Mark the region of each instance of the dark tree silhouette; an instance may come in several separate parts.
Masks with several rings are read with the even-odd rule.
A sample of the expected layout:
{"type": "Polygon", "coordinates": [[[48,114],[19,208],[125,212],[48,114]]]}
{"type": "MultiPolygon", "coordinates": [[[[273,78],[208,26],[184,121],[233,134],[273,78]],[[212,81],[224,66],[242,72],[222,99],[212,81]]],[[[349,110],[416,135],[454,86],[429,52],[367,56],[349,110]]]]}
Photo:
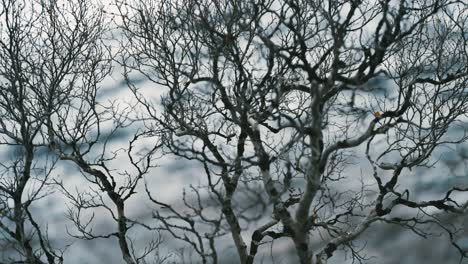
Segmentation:
{"type": "Polygon", "coordinates": [[[407,178],[423,177],[412,173],[413,168],[432,167],[437,159],[432,154],[438,147],[467,141],[466,133],[448,137],[447,133],[452,127],[465,123],[468,110],[468,98],[466,92],[468,70],[467,35],[468,8],[464,1],[334,1],[218,0],[158,1],[143,0],[117,4],[124,34],[122,63],[128,74],[138,72],[157,85],[164,94],[159,105],[149,99],[129,79],[129,84],[137,99],[147,110],[146,120],[153,119],[155,128],[163,129],[164,151],[187,159],[199,161],[205,170],[204,185],[184,194],[185,213],[157,198],[157,190],[147,190],[153,202],[164,210],[157,210],[154,216],[161,229],[192,246],[202,263],[220,263],[218,239],[229,235],[235,246],[240,263],[252,263],[264,243],[286,238],[293,244],[299,263],[326,263],[338,249],[351,253],[353,261],[364,261],[355,240],[372,225],[396,224],[423,236],[429,235],[428,227],[431,223],[449,234],[450,241],[464,258],[468,253],[456,243],[456,227],[443,222],[438,216],[444,213],[464,214],[468,204],[461,194],[468,189],[460,187],[448,188],[444,195],[427,200],[413,192],[407,178]],[[360,161],[361,175],[354,165],[360,161]]]}
{"type": "Polygon", "coordinates": [[[49,3],[23,0],[8,0],[0,2],[0,77],[1,81],[0,96],[0,130],[2,151],[0,189],[0,225],[2,238],[1,255],[9,263],[63,263],[64,245],[52,245],[49,240],[46,226],[41,226],[31,209],[35,201],[51,193],[52,173],[57,161],[57,157],[46,150],[50,142],[46,132],[52,117],[69,99],[79,81],[91,71],[90,67],[97,62],[94,58],[96,48],[100,46],[99,41],[102,31],[100,18],[91,12],[89,4],[83,1],[75,1],[57,5],[53,1],[49,3]]]}
{"type": "Polygon", "coordinates": [[[140,138],[145,138],[145,132],[137,131],[130,139],[127,147],[114,148],[109,142],[121,130],[132,122],[128,119],[131,109],[123,109],[114,101],[106,105],[97,100],[100,84],[111,73],[111,46],[104,42],[105,34],[109,32],[109,19],[105,18],[103,7],[89,1],[49,1],[7,0],[0,3],[0,75],[1,81],[0,98],[0,130],[2,150],[0,189],[0,226],[2,238],[0,262],[15,263],[62,263],[66,245],[58,245],[48,238],[48,225],[36,219],[46,217],[47,213],[39,214],[40,207],[33,213],[34,202],[57,190],[61,191],[70,202],[59,203],[65,211],[68,206],[67,215],[77,230],[61,230],[74,237],[89,240],[97,238],[107,238],[116,237],[124,262],[135,264],[157,248],[159,240],[152,240],[143,248],[134,248],[128,231],[137,224],[126,217],[124,204],[135,192],[135,187],[152,166],[152,159],[155,147],[143,149],[139,144],[140,138]],[[84,190],[66,183],[54,170],[59,160],[73,162],[91,185],[84,190]],[[115,232],[105,233],[93,230],[94,214],[101,214],[103,210],[109,214],[109,222],[115,222],[115,232]],[[115,164],[109,165],[118,157],[127,157],[129,168],[118,172],[115,164]]]}
{"type": "Polygon", "coordinates": [[[0,8],[0,263],[60,263],[81,261],[66,258],[66,251],[76,246],[60,244],[48,235],[50,228],[61,228],[74,239],[91,240],[119,256],[124,263],[264,263],[267,252],[274,263],[284,260],[288,263],[368,262],[366,246],[378,251],[381,245],[365,245],[362,240],[368,230],[388,230],[389,226],[395,226],[426,239],[443,232],[443,239],[457,251],[462,261],[468,256],[468,249],[461,242],[463,226],[454,221],[455,216],[467,216],[467,187],[457,184],[426,183],[433,190],[416,188],[413,182],[421,181],[443,163],[450,167],[444,178],[451,179],[466,154],[439,157],[440,150],[467,142],[468,100],[468,7],[465,1],[447,0],[337,0],[329,1],[297,0],[151,0],[117,1],[107,7],[89,0],[2,0],[0,8]],[[155,169],[157,158],[160,166],[190,160],[195,178],[174,202],[165,200],[168,191],[155,184],[143,184],[149,176],[170,177],[155,169]],[[50,198],[53,192],[65,198],[59,202],[71,225],[51,227],[48,213],[37,200],[50,198]],[[133,96],[105,94],[101,86],[120,73],[133,96]],[[80,174],[61,175],[62,165],[77,168],[80,174]],[[129,204],[140,204],[138,214],[129,213],[129,204]],[[159,250],[163,238],[168,241],[169,253],[159,250]],[[172,253],[184,246],[178,259],[172,253]],[[228,254],[234,247],[235,259],[228,254]]]}

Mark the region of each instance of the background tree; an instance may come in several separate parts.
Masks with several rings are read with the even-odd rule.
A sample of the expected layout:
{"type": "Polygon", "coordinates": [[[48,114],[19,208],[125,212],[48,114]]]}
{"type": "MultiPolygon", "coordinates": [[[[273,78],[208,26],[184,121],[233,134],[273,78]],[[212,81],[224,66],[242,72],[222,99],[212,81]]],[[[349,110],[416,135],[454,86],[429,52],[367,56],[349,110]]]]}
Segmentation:
{"type": "Polygon", "coordinates": [[[456,243],[457,227],[446,223],[440,217],[442,213],[465,214],[468,203],[462,194],[468,189],[450,185],[440,197],[428,199],[410,188],[409,179],[425,175],[414,175],[412,168],[432,168],[439,157],[432,155],[438,148],[467,141],[465,131],[447,138],[447,131],[466,122],[468,99],[466,95],[468,55],[466,48],[468,8],[463,1],[300,1],[253,0],[249,1],[223,0],[158,1],[142,0],[134,3],[118,3],[122,29],[126,37],[123,43],[125,74],[140,72],[163,91],[160,105],[153,102],[128,79],[130,87],[156,127],[163,129],[163,141],[165,152],[202,163],[205,173],[204,188],[192,188],[193,198],[184,193],[185,213],[155,197],[156,190],[147,190],[153,202],[161,208],[154,215],[161,229],[191,245],[203,263],[218,263],[219,240],[229,233],[241,263],[252,263],[264,242],[287,238],[294,246],[299,263],[326,263],[338,249],[348,252],[353,260],[364,261],[355,240],[372,225],[396,224],[424,237],[429,235],[429,224],[445,232],[462,257],[466,257],[466,251],[456,243]],[[360,161],[361,175],[350,173],[360,161]]]}
{"type": "Polygon", "coordinates": [[[49,142],[46,129],[51,117],[66,101],[78,79],[87,73],[87,66],[96,62],[93,57],[93,48],[98,46],[99,35],[102,33],[101,20],[92,14],[89,4],[83,1],[63,3],[52,2],[20,1],[2,1],[0,5],[0,55],[1,59],[0,68],[1,87],[0,92],[0,129],[2,149],[2,174],[0,186],[1,199],[0,224],[2,239],[2,257],[9,263],[62,263],[64,245],[52,245],[48,238],[47,230],[32,212],[31,208],[36,200],[43,198],[52,192],[51,183],[52,172],[57,162],[57,156],[51,154],[47,149],[49,142]]]}
{"type": "MultiPolygon", "coordinates": [[[[67,217],[74,225],[74,230],[67,230],[68,234],[75,238],[86,240],[101,239],[105,241],[115,237],[124,262],[129,264],[144,263],[146,257],[157,249],[160,242],[157,237],[147,241],[141,248],[133,244],[136,240],[129,231],[136,226],[145,227],[145,225],[128,216],[125,207],[128,200],[134,196],[138,184],[153,166],[155,152],[160,143],[140,143],[147,135],[135,126],[127,129],[133,122],[131,118],[133,110],[131,105],[105,96],[101,89],[103,81],[111,77],[113,49],[109,39],[109,21],[105,16],[104,7],[90,2],[79,1],[60,3],[69,7],[69,11],[57,5],[57,9],[50,11],[55,18],[60,18],[64,26],[74,20],[78,28],[63,28],[64,34],[77,34],[74,38],[69,39],[70,43],[76,42],[80,45],[71,48],[69,52],[74,54],[73,61],[75,68],[66,69],[68,74],[61,85],[54,81],[56,91],[64,97],[60,103],[51,102],[56,111],[50,111],[45,124],[46,132],[45,137],[50,149],[62,160],[76,166],[88,184],[84,187],[69,185],[64,179],[58,179],[53,182],[69,200],[67,217]],[[100,222],[112,225],[108,228],[94,228],[100,222]]],[[[47,63],[53,63],[54,59],[48,59],[47,63]]],[[[142,241],[137,241],[139,246],[142,241]]]]}
{"type": "Polygon", "coordinates": [[[158,246],[158,240],[149,241],[143,249],[134,248],[127,231],[137,224],[126,217],[124,207],[125,203],[135,192],[136,185],[152,165],[153,148],[143,149],[137,143],[146,133],[136,132],[130,139],[127,147],[114,148],[109,142],[122,128],[130,123],[127,119],[130,110],[122,108],[111,102],[106,106],[98,100],[100,84],[111,72],[110,46],[102,41],[109,28],[102,7],[90,1],[14,1],[1,1],[0,8],[0,75],[1,81],[0,98],[0,132],[3,155],[1,163],[2,171],[0,182],[0,226],[2,239],[0,262],[13,263],[63,263],[66,245],[59,245],[47,236],[51,219],[34,202],[59,190],[71,201],[60,204],[63,209],[68,208],[68,216],[78,230],[60,230],[77,238],[88,239],[116,237],[124,260],[128,263],[138,263],[158,246]],[[83,189],[66,182],[55,170],[59,160],[74,162],[91,185],[83,189]],[[93,232],[94,215],[102,213],[101,208],[107,210],[115,224],[115,233],[93,232]],[[129,161],[130,168],[117,172],[115,163],[111,169],[107,167],[116,157],[124,155],[129,161]]]}

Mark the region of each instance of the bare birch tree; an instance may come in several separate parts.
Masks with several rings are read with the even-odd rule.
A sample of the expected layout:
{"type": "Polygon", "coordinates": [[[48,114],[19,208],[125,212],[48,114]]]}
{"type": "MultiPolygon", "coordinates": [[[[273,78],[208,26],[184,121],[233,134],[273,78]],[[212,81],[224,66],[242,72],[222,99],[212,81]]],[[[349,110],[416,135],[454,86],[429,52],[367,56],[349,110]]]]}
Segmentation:
{"type": "Polygon", "coordinates": [[[433,224],[445,233],[463,258],[468,253],[456,243],[456,228],[443,222],[439,217],[443,213],[465,214],[468,203],[462,197],[467,188],[453,186],[440,197],[424,201],[412,191],[406,179],[422,177],[411,172],[413,168],[432,167],[437,159],[432,154],[441,146],[466,142],[466,132],[448,137],[449,129],[467,122],[468,98],[466,91],[468,71],[467,32],[468,7],[464,1],[368,1],[362,0],[336,1],[216,0],[118,2],[122,29],[126,37],[123,43],[125,73],[140,72],[164,91],[160,106],[148,100],[129,79],[129,85],[156,127],[164,130],[163,142],[165,151],[187,159],[199,161],[204,167],[205,186],[192,189],[192,197],[184,193],[185,212],[158,199],[156,190],[146,190],[158,208],[153,216],[160,229],[191,245],[202,263],[225,263],[219,257],[219,239],[228,235],[232,238],[240,263],[254,263],[263,243],[284,238],[292,242],[299,263],[325,263],[338,251],[348,252],[354,261],[364,261],[355,240],[372,225],[396,224],[424,237],[429,234],[427,226],[433,224]],[[360,160],[360,172],[352,164],[360,160]]]}

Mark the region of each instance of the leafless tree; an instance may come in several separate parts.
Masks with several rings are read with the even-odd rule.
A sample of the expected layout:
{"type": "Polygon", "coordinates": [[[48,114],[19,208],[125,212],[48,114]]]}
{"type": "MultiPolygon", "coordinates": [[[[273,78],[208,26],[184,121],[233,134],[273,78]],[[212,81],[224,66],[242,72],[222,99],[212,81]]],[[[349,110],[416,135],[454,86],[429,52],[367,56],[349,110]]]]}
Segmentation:
{"type": "MultiPolygon", "coordinates": [[[[140,138],[145,138],[145,132],[135,132],[126,147],[110,149],[110,139],[119,131],[132,122],[128,121],[129,108],[121,108],[116,102],[109,102],[107,106],[97,99],[100,84],[111,72],[110,48],[103,40],[108,28],[103,7],[89,1],[51,1],[7,0],[0,3],[0,75],[1,81],[0,98],[0,129],[2,152],[0,187],[0,234],[2,238],[0,262],[15,263],[62,263],[65,246],[53,244],[48,236],[48,223],[36,220],[45,216],[35,215],[31,209],[36,201],[57,190],[61,190],[70,199],[68,216],[73,222],[77,230],[66,230],[73,236],[85,239],[117,237],[124,261],[128,263],[139,263],[159,245],[159,240],[150,241],[144,249],[134,248],[127,232],[139,222],[133,222],[125,216],[125,202],[135,193],[135,189],[142,177],[153,165],[152,160],[155,147],[143,148],[139,143],[140,138]],[[65,182],[60,175],[53,176],[57,163],[71,161],[82,171],[83,175],[91,184],[90,188],[80,189],[65,182]],[[115,224],[115,232],[105,234],[93,232],[92,227],[94,214],[99,207],[107,210],[115,224]],[[106,167],[118,156],[126,156],[131,167],[120,170],[106,167]]],[[[68,203],[62,203],[64,209],[68,203]]]]}
{"type": "MultiPolygon", "coordinates": [[[[101,83],[111,74],[112,47],[104,41],[105,34],[109,32],[105,20],[105,11],[101,5],[97,7],[90,2],[77,1],[76,3],[65,3],[72,8],[70,13],[60,10],[54,15],[62,18],[64,25],[71,19],[76,21],[77,29],[66,29],[65,32],[77,34],[76,38],[81,45],[72,49],[77,55],[74,59],[75,68],[70,72],[71,76],[65,79],[64,86],[57,87],[61,94],[66,96],[61,104],[54,103],[57,109],[49,114],[45,125],[47,129],[47,141],[51,150],[63,161],[73,162],[91,185],[81,189],[66,184],[63,180],[53,181],[71,201],[67,216],[74,224],[76,230],[68,232],[72,237],[87,240],[116,238],[124,261],[129,264],[142,263],[148,255],[157,249],[160,241],[157,237],[142,248],[135,247],[129,230],[137,225],[145,227],[145,225],[127,216],[125,208],[126,202],[135,195],[138,184],[153,165],[154,155],[160,144],[143,144],[139,142],[147,136],[147,131],[135,130],[125,146],[110,142],[121,133],[133,132],[125,130],[133,123],[130,116],[132,112],[131,105],[109,99],[99,100],[101,83]],[[95,217],[107,223],[115,223],[111,231],[94,229],[95,217]],[[126,160],[125,168],[121,165],[126,160]]],[[[150,133],[154,137],[154,130],[150,133]]]]}
{"type": "Polygon", "coordinates": [[[149,263],[161,242],[159,232],[187,245],[200,263],[260,263],[264,251],[278,256],[273,243],[286,240],[295,251],[289,262],[326,263],[332,257],[350,256],[352,261],[365,262],[366,256],[358,239],[371,227],[400,226],[426,239],[435,228],[445,233],[450,244],[465,258],[468,250],[457,243],[461,226],[450,220],[455,215],[466,215],[468,204],[464,186],[448,186],[439,197],[412,189],[411,181],[438,165],[436,152],[443,147],[466,142],[467,132],[454,128],[466,125],[468,109],[467,83],[468,69],[467,34],[468,6],[462,1],[384,1],[172,0],[144,0],[117,2],[116,30],[120,49],[116,49],[103,39],[109,31],[107,16],[112,12],[90,1],[65,1],[5,0],[0,3],[0,146],[2,151],[0,185],[0,261],[10,263],[63,263],[65,247],[49,239],[47,226],[34,209],[37,201],[58,190],[68,198],[68,216],[75,228],[66,230],[71,236],[87,240],[116,238],[124,263],[149,263]],[[141,192],[143,179],[154,172],[155,161],[161,155],[195,161],[200,167],[199,185],[192,184],[181,194],[180,205],[162,201],[159,186],[146,185],[146,198],[155,205],[152,222],[136,219],[128,214],[128,202],[141,192]],[[113,58],[117,58],[138,104],[127,104],[102,97],[101,84],[111,75],[113,58]],[[74,186],[55,172],[59,164],[70,164],[79,169],[88,186],[74,186]],[[131,79],[134,74],[141,74],[157,87],[149,93],[162,92],[161,102],[154,101],[131,79]],[[143,249],[131,234],[137,227],[156,232],[143,249]],[[226,260],[225,241],[234,245],[238,260],[226,260]],[[98,220],[113,223],[100,231],[94,227],[98,220]],[[124,134],[129,140],[113,140],[124,134]]]}
{"type": "Polygon", "coordinates": [[[50,178],[58,158],[48,152],[48,141],[44,132],[49,118],[67,99],[67,95],[81,73],[83,62],[93,54],[88,51],[97,43],[93,31],[100,30],[97,22],[89,23],[94,18],[88,17],[87,5],[83,2],[58,7],[53,1],[49,3],[32,1],[13,1],[7,0],[0,3],[0,55],[1,59],[0,66],[1,85],[0,98],[0,129],[2,149],[4,153],[1,164],[2,170],[0,188],[1,197],[0,222],[2,241],[1,252],[7,261],[17,263],[63,263],[63,246],[52,246],[48,238],[46,226],[41,226],[30,209],[34,202],[50,194],[50,178]]]}
{"type": "Polygon", "coordinates": [[[466,142],[466,132],[447,137],[448,130],[467,121],[468,99],[466,92],[468,70],[467,33],[468,8],[465,1],[435,0],[422,1],[362,0],[325,1],[229,0],[141,0],[118,2],[120,26],[126,37],[122,42],[126,76],[137,71],[164,91],[160,105],[148,99],[129,78],[129,85],[139,101],[147,110],[146,120],[154,119],[154,126],[165,132],[161,135],[165,152],[200,162],[204,169],[204,186],[191,188],[193,196],[184,193],[185,212],[158,199],[156,190],[146,190],[158,208],[154,215],[158,228],[191,245],[202,263],[226,263],[219,256],[220,240],[229,234],[235,246],[240,263],[252,263],[264,243],[284,238],[290,240],[300,263],[326,263],[339,249],[350,253],[353,261],[365,261],[355,240],[372,225],[396,224],[424,237],[429,234],[427,225],[434,225],[446,233],[463,258],[468,252],[456,243],[456,227],[445,223],[440,216],[445,213],[466,214],[468,203],[462,194],[468,189],[457,186],[447,189],[443,196],[427,200],[412,191],[408,179],[422,177],[411,172],[413,168],[433,168],[437,159],[432,154],[441,146],[466,142]]]}

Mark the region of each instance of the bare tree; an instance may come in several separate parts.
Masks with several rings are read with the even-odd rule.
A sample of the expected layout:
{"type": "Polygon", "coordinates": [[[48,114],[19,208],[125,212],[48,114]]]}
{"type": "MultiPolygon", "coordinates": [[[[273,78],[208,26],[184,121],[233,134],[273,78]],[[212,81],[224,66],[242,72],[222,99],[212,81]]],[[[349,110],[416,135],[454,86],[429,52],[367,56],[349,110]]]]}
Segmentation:
{"type": "MultiPolygon", "coordinates": [[[[24,1],[8,0],[0,3],[0,75],[1,81],[0,98],[0,133],[3,153],[1,164],[2,169],[0,181],[0,233],[2,237],[0,260],[10,263],[62,263],[65,246],[52,244],[47,233],[48,221],[37,221],[47,214],[35,215],[31,209],[36,201],[59,189],[71,200],[68,216],[76,226],[79,235],[70,230],[73,236],[86,239],[117,237],[124,260],[128,263],[138,263],[158,246],[159,240],[150,241],[144,249],[135,249],[127,236],[128,230],[136,224],[125,217],[124,202],[132,196],[139,181],[152,165],[152,154],[155,148],[144,149],[138,145],[139,139],[146,135],[142,132],[136,132],[130,140],[127,148],[108,150],[110,140],[118,131],[129,123],[127,119],[128,109],[122,111],[115,104],[103,105],[97,100],[99,85],[111,73],[111,59],[108,46],[103,43],[104,34],[108,31],[102,6],[98,6],[88,1],[24,1]],[[78,166],[92,186],[87,191],[68,185],[62,179],[52,176],[58,160],[72,161],[78,166]],[[83,212],[97,208],[107,209],[115,223],[116,231],[109,234],[96,234],[92,232],[92,219],[84,223],[83,212]],[[125,153],[133,169],[124,170],[119,174],[114,168],[108,169],[107,165],[121,153],[125,153]],[[105,199],[103,193],[110,197],[110,202],[105,199]],[[119,179],[114,179],[114,173],[119,175],[119,179]]],[[[62,203],[64,209],[68,204],[62,203]]]]}
{"type": "Polygon", "coordinates": [[[31,211],[34,202],[50,194],[51,175],[58,158],[47,151],[49,141],[46,136],[46,127],[50,118],[68,98],[69,92],[84,69],[80,67],[92,56],[90,49],[97,44],[93,31],[100,31],[99,21],[90,23],[94,17],[89,17],[88,6],[84,2],[58,6],[54,0],[49,3],[32,1],[11,1],[7,0],[0,3],[0,55],[1,59],[0,68],[1,83],[0,100],[0,126],[1,142],[4,153],[1,164],[2,168],[0,188],[1,197],[0,224],[3,245],[1,251],[7,261],[17,263],[63,263],[63,246],[56,248],[52,246],[48,238],[47,230],[31,211]]]}
{"type": "Polygon", "coordinates": [[[412,168],[433,167],[437,158],[431,154],[441,146],[466,142],[467,135],[446,136],[450,129],[465,122],[468,111],[467,80],[468,73],[467,30],[468,7],[464,1],[431,0],[427,1],[336,1],[216,0],[163,1],[142,0],[118,3],[122,29],[126,37],[123,41],[126,75],[137,71],[165,91],[160,106],[151,101],[129,80],[130,87],[156,127],[163,130],[164,151],[187,159],[199,161],[205,169],[205,187],[193,189],[193,200],[184,195],[184,203],[190,213],[182,213],[173,206],[158,200],[154,190],[148,190],[151,200],[160,207],[155,213],[159,228],[191,245],[203,263],[223,263],[216,252],[222,247],[215,242],[229,233],[241,263],[253,263],[263,242],[286,238],[293,244],[300,263],[325,263],[339,249],[350,253],[354,262],[365,260],[354,241],[372,225],[397,224],[424,237],[429,234],[427,226],[432,223],[449,235],[450,241],[465,258],[468,253],[456,243],[456,227],[446,224],[439,216],[444,213],[465,214],[468,203],[462,194],[468,189],[459,187],[448,188],[441,197],[426,201],[412,191],[406,179],[423,175],[413,175],[412,168]],[[353,163],[361,161],[361,176],[353,163]]]}
{"type": "MultiPolygon", "coordinates": [[[[124,263],[149,263],[154,252],[157,258],[161,232],[191,248],[188,254],[203,263],[261,262],[264,251],[278,256],[274,243],[287,241],[294,252],[290,262],[325,263],[334,255],[349,257],[352,261],[365,262],[366,256],[359,239],[369,227],[400,226],[426,239],[434,229],[441,230],[463,259],[468,251],[458,243],[460,226],[449,219],[467,212],[466,187],[448,185],[441,195],[414,190],[411,181],[437,166],[439,148],[467,142],[467,133],[454,128],[466,125],[468,109],[467,83],[468,69],[467,34],[468,6],[462,1],[368,1],[186,0],[144,0],[117,2],[117,30],[121,48],[118,52],[104,40],[109,30],[105,9],[88,1],[63,1],[5,0],[0,3],[0,143],[2,154],[0,162],[0,261],[11,263],[63,263],[65,246],[57,245],[49,238],[47,226],[38,214],[37,201],[59,189],[68,199],[68,217],[74,225],[68,234],[79,239],[106,241],[115,237],[124,263]],[[162,200],[158,186],[146,186],[146,198],[155,206],[151,223],[128,214],[128,203],[142,190],[141,181],[154,171],[155,160],[162,155],[195,161],[200,167],[199,185],[192,184],[182,193],[179,205],[162,200]],[[118,100],[105,100],[100,86],[110,76],[115,56],[124,70],[123,74],[138,104],[123,104],[118,100]],[[54,172],[58,163],[76,165],[89,186],[73,186],[54,172]],[[160,102],[152,101],[130,77],[141,73],[163,93],[160,102]],[[141,249],[142,239],[131,235],[136,228],[156,231],[141,249]],[[226,241],[234,246],[238,259],[226,260],[226,241]],[[95,228],[99,220],[109,224],[103,229],[95,228]]],[[[164,257],[153,262],[166,262],[164,257]]]]}
{"type": "MultiPolygon", "coordinates": [[[[110,98],[99,99],[102,82],[110,76],[113,51],[111,45],[104,39],[109,30],[103,6],[95,6],[90,2],[78,1],[74,3],[65,3],[71,7],[71,13],[61,9],[53,10],[54,17],[59,17],[64,25],[71,19],[76,21],[77,29],[64,29],[71,34],[77,34],[76,39],[81,45],[71,50],[76,54],[74,61],[76,68],[71,71],[71,76],[65,79],[64,85],[56,88],[64,97],[62,103],[53,102],[52,105],[57,109],[49,112],[45,126],[47,130],[46,136],[49,147],[62,161],[68,161],[76,165],[84,178],[90,185],[83,188],[68,185],[62,179],[53,182],[72,203],[68,208],[67,216],[76,227],[68,233],[73,237],[86,240],[116,238],[123,260],[128,264],[145,263],[145,258],[155,251],[162,241],[157,237],[151,240],[142,249],[135,246],[130,230],[136,226],[147,228],[144,224],[129,217],[126,213],[125,203],[136,194],[138,184],[154,165],[155,153],[160,144],[147,143],[143,144],[140,140],[147,137],[147,132],[140,129],[132,130],[127,128],[133,124],[131,116],[133,111],[132,106],[110,98]],[[96,230],[95,223],[103,220],[107,224],[114,223],[110,229],[96,230]],[[124,146],[119,142],[112,141],[128,133],[132,134],[124,146]],[[121,162],[126,162],[124,168],[121,162]]],[[[150,136],[154,136],[153,130],[150,136]]]]}

